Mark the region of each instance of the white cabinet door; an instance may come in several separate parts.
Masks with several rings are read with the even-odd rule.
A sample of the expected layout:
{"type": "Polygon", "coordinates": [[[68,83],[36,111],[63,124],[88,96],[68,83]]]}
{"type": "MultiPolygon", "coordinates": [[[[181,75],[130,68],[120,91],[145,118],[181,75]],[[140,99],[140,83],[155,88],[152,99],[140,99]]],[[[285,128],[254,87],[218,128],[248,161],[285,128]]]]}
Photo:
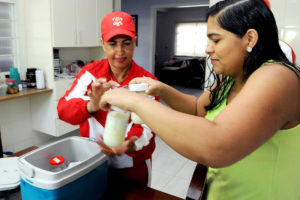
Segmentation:
{"type": "Polygon", "coordinates": [[[75,130],[78,129],[79,129],[79,125],[72,125],[63,121],[59,119],[56,119],[55,124],[56,122],[56,135],[53,135],[57,137],[58,137],[75,130]]]}
{"type": "Polygon", "coordinates": [[[68,89],[70,89],[75,79],[61,79],[63,80],[59,80],[55,81],[55,100],[57,100],[58,101],[62,96],[63,98],[63,96],[68,89]]]}
{"type": "Polygon", "coordinates": [[[32,97],[30,103],[32,123],[32,128],[37,131],[45,133],[57,137],[63,135],[79,128],[79,125],[75,125],[75,126],[60,120],[57,113],[57,105],[59,98],[63,96],[66,90],[70,88],[74,79],[66,79],[64,80],[55,81],[55,85],[53,89],[54,93],[47,93],[39,95],[32,97]]]}
{"type": "Polygon", "coordinates": [[[76,13],[76,5],[73,0],[52,0],[52,22],[53,36],[52,38],[54,47],[73,47],[77,45],[77,41],[76,18],[75,11],[76,13]]]}
{"type": "Polygon", "coordinates": [[[77,26],[78,42],[78,46],[84,47],[95,46],[97,45],[97,24],[98,22],[96,13],[97,11],[96,0],[88,0],[90,1],[82,0],[77,0],[77,26]]]}
{"type": "Polygon", "coordinates": [[[112,0],[52,0],[52,12],[53,42],[53,47],[92,47],[99,46],[99,37],[100,35],[98,31],[100,27],[98,25],[101,21],[98,16],[98,5],[101,4],[101,11],[99,12],[104,12],[105,5],[109,9],[105,12],[112,12],[112,0]]]}
{"type": "Polygon", "coordinates": [[[113,11],[113,0],[97,0],[97,30],[98,34],[97,35],[98,39],[97,42],[98,46],[101,45],[100,38],[101,40],[101,22],[104,16],[109,13],[113,11]]]}

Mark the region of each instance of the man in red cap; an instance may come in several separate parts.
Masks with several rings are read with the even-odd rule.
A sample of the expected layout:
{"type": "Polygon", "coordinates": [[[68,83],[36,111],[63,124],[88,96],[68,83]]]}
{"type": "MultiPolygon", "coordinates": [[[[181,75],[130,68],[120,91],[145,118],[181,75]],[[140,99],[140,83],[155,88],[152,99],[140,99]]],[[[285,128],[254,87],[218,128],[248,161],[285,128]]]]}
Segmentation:
{"type": "MultiPolygon", "coordinates": [[[[296,64],[296,56],[293,49],[290,45],[285,42],[281,40],[279,40],[279,43],[282,50],[288,59],[291,63],[296,64]]],[[[271,10],[271,5],[269,1],[270,0],[264,0],[264,1],[271,10]]]]}
{"type": "MultiPolygon", "coordinates": [[[[98,135],[102,135],[104,131],[107,112],[100,109],[99,104],[102,94],[113,86],[120,87],[128,86],[129,82],[136,77],[149,77],[156,79],[153,75],[137,64],[132,60],[136,43],[136,34],[135,25],[132,18],[128,13],[122,12],[113,12],[106,15],[101,22],[102,39],[101,40],[102,46],[107,58],[102,60],[91,63],[83,67],[76,77],[76,79],[71,87],[60,99],[57,106],[58,114],[60,119],[72,124],[80,124],[80,136],[101,140],[98,135]]],[[[155,145],[154,139],[155,135],[145,124],[134,124],[130,121],[127,128],[125,141],[121,147],[115,148],[110,148],[99,142],[101,150],[110,156],[109,163],[109,180],[113,180],[111,176],[125,177],[136,182],[150,186],[151,176],[151,160],[155,145]]]]}

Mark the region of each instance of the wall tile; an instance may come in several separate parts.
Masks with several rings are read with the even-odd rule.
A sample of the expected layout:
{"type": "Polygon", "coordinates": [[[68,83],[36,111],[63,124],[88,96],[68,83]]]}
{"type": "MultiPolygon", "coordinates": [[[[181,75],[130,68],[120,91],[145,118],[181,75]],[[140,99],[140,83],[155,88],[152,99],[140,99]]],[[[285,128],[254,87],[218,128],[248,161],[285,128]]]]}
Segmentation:
{"type": "Polygon", "coordinates": [[[271,5],[271,11],[272,11],[276,21],[278,27],[283,27],[285,22],[285,18],[286,12],[285,8],[286,6],[284,1],[273,0],[269,0],[269,1],[271,5]]]}
{"type": "Polygon", "coordinates": [[[296,63],[299,67],[300,65],[300,53],[296,53],[296,63]]]}
{"type": "Polygon", "coordinates": [[[29,98],[26,97],[18,99],[6,101],[0,103],[0,111],[1,109],[0,116],[0,128],[1,126],[1,125],[28,118],[30,119],[29,104],[29,98]]]}
{"type": "Polygon", "coordinates": [[[189,161],[185,163],[184,167],[176,174],[176,177],[184,179],[191,180],[192,177],[196,166],[197,164],[198,163],[189,160],[189,161]]]}
{"type": "Polygon", "coordinates": [[[56,137],[46,134],[36,131],[33,131],[33,135],[32,140],[34,145],[41,146],[47,143],[48,143],[54,139],[56,137]]]}
{"type": "Polygon", "coordinates": [[[300,53],[300,26],[297,28],[286,28],[284,29],[283,40],[289,44],[290,45],[291,45],[295,52],[296,53],[300,53]]]}
{"type": "Polygon", "coordinates": [[[20,151],[27,148],[34,145],[33,144],[33,143],[31,138],[26,138],[28,139],[25,139],[16,143],[15,142],[14,149],[15,152],[20,151]]]}
{"type": "Polygon", "coordinates": [[[300,1],[298,0],[287,0],[283,1],[279,1],[281,2],[285,2],[286,5],[285,6],[286,11],[285,20],[285,26],[300,26],[300,20],[299,22],[300,17],[300,13],[299,11],[300,5],[300,1]]]}
{"type": "Polygon", "coordinates": [[[7,151],[10,152],[15,152],[14,145],[11,145],[3,144],[3,152],[7,151]]]}
{"type": "Polygon", "coordinates": [[[165,173],[153,170],[152,173],[151,186],[152,188],[157,190],[162,191],[163,187],[172,179],[172,175],[165,174],[165,173]]]}
{"type": "Polygon", "coordinates": [[[177,174],[184,165],[186,161],[181,160],[183,159],[178,159],[171,157],[171,153],[169,153],[165,150],[164,150],[157,159],[157,160],[153,162],[152,166],[153,170],[164,172],[167,174],[172,175],[177,174]]]}
{"type": "Polygon", "coordinates": [[[3,146],[8,145],[16,145],[14,144],[22,143],[23,140],[29,139],[33,136],[32,135],[30,120],[22,122],[23,121],[16,121],[11,123],[7,123],[7,124],[1,126],[1,133],[3,146]]]}
{"type": "Polygon", "coordinates": [[[177,177],[173,177],[166,185],[166,186],[163,187],[162,191],[173,195],[181,198],[185,199],[188,189],[188,188],[190,181],[185,179],[182,179],[177,177]]]}

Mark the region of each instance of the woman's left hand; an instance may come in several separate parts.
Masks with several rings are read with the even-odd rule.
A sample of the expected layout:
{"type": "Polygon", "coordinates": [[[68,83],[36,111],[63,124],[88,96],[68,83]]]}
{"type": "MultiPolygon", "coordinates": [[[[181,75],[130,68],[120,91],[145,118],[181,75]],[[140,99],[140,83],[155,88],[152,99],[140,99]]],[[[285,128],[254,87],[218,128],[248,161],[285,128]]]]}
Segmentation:
{"type": "Polygon", "coordinates": [[[134,142],[139,138],[136,136],[134,136],[130,138],[129,139],[124,141],[122,145],[119,147],[110,147],[106,145],[101,141],[97,140],[96,141],[99,145],[102,152],[109,156],[118,155],[123,155],[125,153],[131,153],[135,151],[136,147],[134,142]]]}

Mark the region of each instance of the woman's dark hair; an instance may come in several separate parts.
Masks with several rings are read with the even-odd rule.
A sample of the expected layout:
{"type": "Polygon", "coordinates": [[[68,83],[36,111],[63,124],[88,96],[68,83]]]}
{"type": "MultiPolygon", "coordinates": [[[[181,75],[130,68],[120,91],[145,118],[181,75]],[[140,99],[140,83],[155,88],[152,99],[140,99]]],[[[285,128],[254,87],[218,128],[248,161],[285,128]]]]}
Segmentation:
{"type": "MultiPolygon", "coordinates": [[[[275,19],[271,11],[263,0],[223,0],[210,7],[206,15],[206,21],[210,17],[216,17],[219,24],[223,29],[235,34],[237,37],[242,38],[249,29],[255,29],[258,33],[258,40],[251,53],[249,53],[244,62],[243,67],[243,80],[247,80],[249,76],[265,62],[272,59],[293,66],[298,72],[300,69],[289,61],[281,49],[279,43],[278,32],[275,19]]],[[[205,107],[206,110],[210,110],[217,106],[228,96],[229,92],[225,95],[226,88],[231,86],[231,82],[234,81],[232,77],[227,77],[223,75],[215,75],[216,86],[211,91],[210,99],[211,101],[210,105],[205,107]]]]}

